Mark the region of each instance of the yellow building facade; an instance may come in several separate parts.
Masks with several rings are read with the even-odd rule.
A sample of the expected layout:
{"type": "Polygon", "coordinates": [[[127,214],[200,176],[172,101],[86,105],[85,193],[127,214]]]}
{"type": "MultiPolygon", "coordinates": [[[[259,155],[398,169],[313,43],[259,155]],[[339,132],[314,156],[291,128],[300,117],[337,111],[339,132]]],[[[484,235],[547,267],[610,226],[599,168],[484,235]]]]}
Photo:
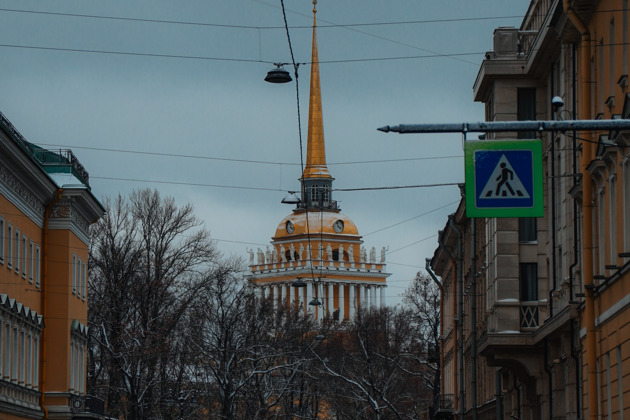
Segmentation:
{"type": "Polygon", "coordinates": [[[359,308],[376,308],[385,305],[386,278],[390,275],[385,272],[386,247],[366,249],[357,227],[351,219],[342,213],[333,197],[333,179],[327,167],[326,160],[316,27],[316,20],[314,14],[310,86],[307,155],[300,182],[301,193],[295,209],[279,223],[267,249],[249,250],[250,283],[259,288],[262,297],[271,297],[280,305],[298,305],[307,313],[311,313],[320,320],[329,317],[341,321],[352,319],[359,308]]]}
{"type": "Polygon", "coordinates": [[[28,142],[4,115],[0,114],[0,419],[64,419],[97,417],[87,412],[85,394],[87,330],[87,269],[89,236],[88,227],[103,214],[104,209],[90,191],[88,174],[70,150],[51,152],[28,142]]]}
{"type": "MultiPolygon", "coordinates": [[[[572,131],[536,133],[487,133],[486,139],[541,138],[543,142],[544,190],[544,218],[467,219],[463,202],[445,226],[430,266],[442,277],[444,317],[442,340],[443,385],[441,401],[436,404],[436,412],[445,418],[504,419],[617,419],[630,418],[630,145],[628,132],[572,131]]],[[[492,50],[487,52],[474,85],[475,100],[484,103],[487,121],[605,119],[630,118],[628,82],[629,39],[628,4],[627,0],[532,0],[519,28],[501,27],[495,30],[492,50]]]]}

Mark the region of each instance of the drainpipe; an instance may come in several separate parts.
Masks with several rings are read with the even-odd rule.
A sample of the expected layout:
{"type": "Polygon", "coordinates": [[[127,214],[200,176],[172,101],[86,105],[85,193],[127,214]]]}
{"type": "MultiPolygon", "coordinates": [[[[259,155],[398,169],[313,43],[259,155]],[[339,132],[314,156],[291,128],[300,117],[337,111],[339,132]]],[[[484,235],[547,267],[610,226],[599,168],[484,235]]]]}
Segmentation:
{"type": "Polygon", "coordinates": [[[44,413],[44,419],[48,419],[48,411],[45,405],[46,383],[46,336],[47,328],[45,324],[47,317],[47,291],[48,269],[48,229],[50,214],[53,207],[62,197],[63,189],[59,188],[49,204],[45,206],[44,217],[44,224],[42,234],[42,264],[41,293],[41,314],[44,321],[44,326],[42,330],[40,340],[41,346],[40,379],[39,383],[40,397],[40,405],[44,413]]]}
{"type": "Polygon", "coordinates": [[[444,380],[443,376],[444,362],[444,352],[442,339],[443,335],[443,301],[444,291],[442,282],[436,276],[430,265],[431,259],[429,258],[424,259],[426,263],[425,267],[430,276],[438,287],[440,294],[440,319],[439,323],[440,343],[440,359],[439,363],[440,393],[444,390],[444,380]]]}
{"type": "MultiPolygon", "coordinates": [[[[573,200],[573,227],[574,249],[573,262],[569,268],[569,290],[570,288],[569,302],[574,302],[574,271],[579,263],[579,252],[577,244],[578,236],[578,205],[577,200],[573,200]]],[[[576,416],[581,416],[581,403],[582,395],[580,391],[580,378],[581,362],[576,345],[574,333],[574,325],[572,320],[571,325],[571,355],[574,361],[575,371],[575,388],[576,410],[576,416]]],[[[572,74],[573,80],[573,95],[572,118],[575,119],[575,114],[577,107],[577,48],[573,46],[572,74]]],[[[578,176],[577,131],[573,130],[573,187],[577,186],[578,176]]]]}
{"type": "Polygon", "coordinates": [[[458,238],[457,243],[457,270],[458,296],[458,319],[457,323],[458,327],[458,349],[459,388],[459,398],[460,402],[459,411],[459,416],[460,420],[464,420],[465,412],[465,400],[464,377],[464,355],[463,318],[464,314],[463,307],[463,272],[462,267],[463,263],[462,240],[462,232],[456,227],[453,215],[449,215],[449,222],[450,226],[456,234],[458,238]]]}
{"type": "Polygon", "coordinates": [[[504,416],[503,415],[503,410],[502,387],[502,383],[500,369],[496,367],[495,376],[495,390],[496,394],[495,399],[495,409],[496,407],[495,414],[496,420],[503,420],[504,416]]]}
{"type": "MultiPolygon", "coordinates": [[[[595,328],[594,289],[593,274],[593,260],[592,251],[593,247],[592,226],[593,221],[592,206],[592,185],[589,174],[586,169],[592,158],[593,151],[591,131],[584,133],[586,138],[582,145],[583,151],[580,161],[580,170],[582,177],[583,240],[582,247],[583,271],[583,279],[585,291],[585,306],[584,317],[586,328],[585,346],[587,355],[588,373],[588,397],[589,417],[593,420],[597,420],[598,416],[597,363],[595,328]]],[[[569,0],[563,0],[563,7],[568,18],[581,34],[581,47],[582,99],[583,97],[581,119],[591,119],[591,68],[590,64],[591,52],[591,40],[589,30],[572,8],[569,0]]]]}
{"type": "Polygon", "coordinates": [[[553,413],[553,381],[552,372],[548,365],[549,365],[549,358],[548,356],[549,346],[547,338],[545,338],[544,343],[544,369],[548,376],[548,386],[549,390],[548,394],[549,402],[549,418],[550,420],[554,418],[553,413]]]}
{"type": "MultiPolygon", "coordinates": [[[[552,286],[549,291],[548,299],[549,305],[549,319],[553,318],[554,310],[554,292],[556,291],[557,283],[557,261],[556,257],[557,241],[557,232],[556,222],[557,216],[556,201],[555,162],[555,152],[556,132],[552,130],[551,133],[551,145],[550,149],[551,159],[551,212],[552,232],[551,230],[552,240],[552,286]]],[[[552,95],[555,94],[555,86],[554,81],[555,77],[555,73],[552,65],[551,76],[551,87],[552,95]]],[[[551,112],[552,120],[556,120],[556,111],[551,112]]]]}
{"type": "Polygon", "coordinates": [[[471,302],[471,378],[471,394],[472,416],[472,420],[477,420],[477,358],[476,327],[477,321],[476,312],[477,308],[476,301],[476,285],[477,281],[476,262],[476,233],[475,218],[471,218],[471,265],[470,269],[471,277],[471,290],[472,292],[470,296],[471,302]]]}
{"type": "MultiPolygon", "coordinates": [[[[574,292],[573,288],[574,282],[574,269],[579,263],[579,256],[577,243],[578,237],[578,211],[577,200],[573,199],[573,236],[574,240],[573,257],[573,262],[569,268],[569,302],[573,302],[574,298],[574,292]]],[[[577,69],[577,49],[573,45],[572,74],[573,84],[572,91],[573,101],[572,112],[572,118],[575,119],[575,111],[577,108],[577,79],[576,75],[577,69]]],[[[577,133],[574,129],[573,134],[572,146],[573,152],[573,188],[576,187],[578,180],[578,170],[577,137],[577,133]]]]}

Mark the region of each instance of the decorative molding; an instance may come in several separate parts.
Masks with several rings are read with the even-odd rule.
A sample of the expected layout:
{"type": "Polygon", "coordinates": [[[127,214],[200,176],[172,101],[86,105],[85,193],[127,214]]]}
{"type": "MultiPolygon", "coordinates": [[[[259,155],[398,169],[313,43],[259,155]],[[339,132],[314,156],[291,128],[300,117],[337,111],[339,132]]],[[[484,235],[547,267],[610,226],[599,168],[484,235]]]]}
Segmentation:
{"type": "Polygon", "coordinates": [[[43,216],[45,208],[44,203],[29,190],[24,182],[23,182],[0,161],[0,194],[4,195],[7,199],[35,223],[40,227],[43,227],[43,216]]]}

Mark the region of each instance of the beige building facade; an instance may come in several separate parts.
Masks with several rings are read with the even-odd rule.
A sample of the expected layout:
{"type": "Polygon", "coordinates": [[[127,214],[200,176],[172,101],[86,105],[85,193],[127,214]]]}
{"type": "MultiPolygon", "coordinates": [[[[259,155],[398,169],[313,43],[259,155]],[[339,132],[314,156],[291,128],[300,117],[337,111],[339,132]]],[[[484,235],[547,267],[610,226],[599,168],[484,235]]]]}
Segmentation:
{"type": "MultiPolygon", "coordinates": [[[[560,132],[502,133],[486,134],[486,140],[539,138],[543,140],[544,218],[519,218],[466,219],[463,202],[440,234],[440,243],[430,264],[442,278],[444,310],[442,357],[444,368],[442,400],[435,408],[446,417],[466,418],[531,419],[630,418],[630,230],[630,153],[627,132],[560,132]]],[[[474,84],[474,99],[485,104],[487,121],[602,119],[628,118],[630,114],[628,87],[628,1],[532,0],[520,28],[502,27],[495,30],[492,50],[487,53],[474,84]]]]}

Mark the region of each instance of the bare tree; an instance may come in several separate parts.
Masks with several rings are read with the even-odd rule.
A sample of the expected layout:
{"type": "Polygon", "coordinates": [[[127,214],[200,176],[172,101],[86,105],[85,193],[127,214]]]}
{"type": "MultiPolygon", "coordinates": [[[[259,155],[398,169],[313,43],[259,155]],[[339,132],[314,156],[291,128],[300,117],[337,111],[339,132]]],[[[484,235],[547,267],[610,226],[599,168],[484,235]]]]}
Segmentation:
{"type": "Polygon", "coordinates": [[[424,379],[427,385],[433,392],[434,399],[439,394],[440,390],[440,366],[439,362],[440,342],[440,288],[425,274],[418,272],[412,283],[406,290],[403,295],[403,302],[406,308],[410,310],[412,316],[411,319],[417,332],[419,342],[422,343],[424,357],[418,361],[425,364],[424,379]]]}
{"type": "Polygon", "coordinates": [[[307,357],[313,358],[307,348],[311,332],[314,328],[314,319],[299,310],[268,299],[261,299],[253,289],[234,273],[214,276],[213,281],[206,283],[204,304],[199,305],[196,317],[199,324],[194,328],[199,332],[192,341],[200,354],[196,377],[205,394],[203,400],[212,418],[231,419],[239,418],[258,419],[291,412],[294,408],[294,404],[300,379],[304,379],[304,370],[307,365],[307,357]]]}
{"type": "Polygon", "coordinates": [[[404,419],[414,419],[419,417],[419,402],[427,398],[425,389],[421,380],[423,366],[417,363],[420,350],[417,345],[416,333],[410,321],[410,313],[404,310],[389,308],[378,310],[360,310],[354,321],[344,329],[330,333],[325,343],[316,353],[320,362],[319,368],[327,377],[325,382],[327,389],[325,399],[331,410],[338,418],[379,419],[393,418],[404,419]]]}
{"type": "Polygon", "coordinates": [[[199,290],[219,262],[219,254],[189,204],[178,208],[173,198],[163,198],[157,191],[142,190],[133,192],[128,200],[120,196],[113,200],[105,200],[106,214],[93,228],[90,255],[90,278],[89,323],[91,327],[89,359],[89,389],[106,400],[109,414],[132,420],[150,417],[161,418],[160,407],[174,397],[171,392],[173,352],[178,346],[176,332],[189,307],[197,298],[199,290]]]}

